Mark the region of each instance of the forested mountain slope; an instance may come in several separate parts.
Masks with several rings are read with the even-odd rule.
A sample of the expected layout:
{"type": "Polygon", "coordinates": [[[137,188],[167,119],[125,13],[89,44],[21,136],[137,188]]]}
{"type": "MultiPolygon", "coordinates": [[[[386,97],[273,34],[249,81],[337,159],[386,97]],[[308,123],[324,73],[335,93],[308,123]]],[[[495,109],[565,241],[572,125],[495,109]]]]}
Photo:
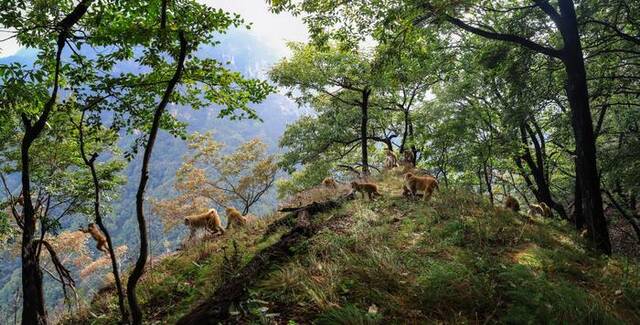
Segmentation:
{"type": "MultiPolygon", "coordinates": [[[[169,253],[147,270],[141,288],[142,303],[148,323],[174,323],[193,312],[196,305],[219,317],[208,322],[238,323],[325,324],[452,323],[546,323],[599,324],[634,323],[640,322],[640,267],[627,258],[599,256],[585,247],[585,241],[564,221],[532,217],[491,205],[486,198],[456,187],[441,187],[430,202],[412,201],[402,195],[400,176],[387,174],[379,182],[383,197],[373,200],[348,198],[323,212],[311,215],[305,222],[287,213],[277,214],[250,224],[247,228],[230,231],[223,236],[197,241],[185,250],[169,253]],[[228,296],[229,310],[215,309],[225,304],[214,304],[216,293],[239,278],[243,284],[228,296]],[[277,254],[284,241],[291,245],[277,254]],[[246,270],[259,264],[260,270],[246,270]],[[271,261],[261,265],[257,261],[271,261]]],[[[115,296],[109,290],[95,298],[89,312],[68,317],[66,323],[87,322],[109,324],[118,319],[115,296]]],[[[340,185],[338,190],[324,190],[337,197],[350,192],[349,185],[340,185]]]]}
{"type": "MultiPolygon", "coordinates": [[[[258,138],[267,144],[269,152],[274,153],[278,151],[278,140],[287,125],[298,118],[299,112],[290,100],[278,93],[274,93],[263,102],[253,106],[262,120],[231,120],[218,118],[219,106],[193,111],[184,107],[170,106],[168,110],[176,115],[179,120],[188,124],[187,132],[191,134],[195,132],[211,132],[216,140],[225,144],[231,149],[248,140],[258,138]]],[[[223,62],[229,62],[231,69],[240,72],[248,77],[262,77],[277,58],[271,49],[248,32],[236,30],[222,37],[222,45],[215,48],[202,48],[197,54],[203,57],[214,57],[223,62]]],[[[130,248],[130,252],[134,252],[138,239],[134,208],[135,194],[139,179],[141,157],[139,155],[131,161],[123,172],[123,176],[127,181],[118,191],[109,213],[105,215],[107,227],[113,230],[114,246],[124,245],[130,248]]],[[[158,199],[163,199],[173,194],[173,185],[176,171],[182,162],[182,156],[186,153],[187,148],[184,140],[161,131],[153,158],[154,162],[151,167],[148,196],[158,199]]],[[[13,302],[15,293],[20,284],[20,262],[18,252],[0,251],[1,262],[0,267],[0,301],[13,302]]],[[[165,235],[162,223],[156,218],[152,218],[149,225],[152,254],[161,254],[174,249],[184,232],[184,228],[165,235]]],[[[258,215],[270,212],[276,203],[275,189],[271,189],[250,212],[258,215]]],[[[0,59],[0,63],[18,62],[27,65],[33,64],[36,54],[33,50],[23,49],[14,56],[0,59]]],[[[46,278],[47,292],[51,299],[47,299],[51,306],[57,306],[61,302],[62,292],[56,282],[46,278]]],[[[0,323],[4,323],[2,317],[13,317],[12,304],[1,304],[0,309],[0,323]]],[[[74,230],[90,221],[78,218],[65,221],[65,226],[74,230]]],[[[96,290],[89,289],[97,284],[78,281],[80,291],[92,296],[96,290]]],[[[129,151],[131,137],[124,137],[120,146],[122,151],[129,151]]],[[[19,175],[15,174],[8,177],[12,187],[19,188],[19,175]]],[[[122,261],[123,266],[129,266],[134,254],[128,254],[122,261]]],[[[120,72],[135,69],[135,64],[119,66],[120,72]]],[[[5,195],[4,190],[0,195],[5,195]]]]}

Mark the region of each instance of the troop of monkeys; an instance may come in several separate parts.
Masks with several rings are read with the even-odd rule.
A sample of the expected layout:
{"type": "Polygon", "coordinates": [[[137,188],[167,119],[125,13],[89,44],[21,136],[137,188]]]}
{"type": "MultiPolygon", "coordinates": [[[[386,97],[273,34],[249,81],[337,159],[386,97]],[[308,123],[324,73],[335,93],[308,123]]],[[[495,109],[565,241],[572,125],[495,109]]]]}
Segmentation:
{"type": "MultiPolygon", "coordinates": [[[[405,182],[403,186],[403,195],[413,198],[417,195],[418,191],[423,192],[423,200],[428,201],[435,189],[438,189],[438,182],[436,178],[430,175],[422,176],[418,176],[408,171],[414,167],[413,162],[414,157],[412,152],[408,150],[403,151],[403,161],[399,162],[395,154],[390,150],[386,150],[386,155],[384,167],[390,169],[398,167],[399,163],[405,167],[405,182]]],[[[361,192],[363,200],[366,193],[371,201],[376,196],[382,196],[378,190],[378,186],[373,183],[352,181],[351,186],[354,193],[361,192]]],[[[551,217],[551,210],[546,203],[542,202],[538,204],[533,204],[529,205],[528,215],[531,216],[539,215],[545,217],[551,217]]],[[[518,213],[520,207],[518,202],[513,196],[508,195],[505,200],[504,207],[518,213]]],[[[321,182],[325,187],[336,188],[337,184],[333,178],[327,177],[321,182]]]]}
{"type": "MultiPolygon", "coordinates": [[[[222,227],[222,223],[220,217],[215,209],[211,209],[206,212],[199,214],[184,217],[184,223],[190,230],[189,238],[191,239],[195,234],[198,229],[204,229],[214,234],[224,234],[226,230],[222,227]]],[[[231,229],[234,225],[240,227],[246,225],[248,221],[247,217],[243,216],[235,207],[227,207],[225,210],[228,222],[227,229],[231,229]]]]}
{"type": "MultiPolygon", "coordinates": [[[[434,190],[438,188],[438,182],[436,178],[429,175],[421,176],[415,175],[410,171],[414,166],[414,156],[412,152],[408,150],[403,151],[403,160],[399,162],[395,154],[390,150],[386,150],[386,156],[384,165],[386,169],[391,169],[403,164],[405,174],[403,188],[403,195],[411,198],[415,198],[419,192],[423,192],[423,200],[428,202],[434,190]]],[[[352,189],[352,193],[361,193],[363,199],[367,195],[369,200],[373,200],[375,196],[382,196],[378,188],[377,184],[369,182],[364,182],[352,181],[350,184],[352,189]]],[[[322,185],[328,188],[337,188],[337,183],[332,177],[327,177],[322,181],[322,185]]]]}
{"type": "MultiPolygon", "coordinates": [[[[199,214],[184,217],[184,223],[190,230],[189,240],[193,237],[198,229],[204,229],[214,234],[224,234],[225,230],[222,226],[220,217],[215,209],[211,209],[206,212],[199,214]]],[[[428,201],[433,193],[434,189],[438,189],[438,182],[434,177],[429,175],[423,176],[417,176],[409,172],[404,175],[405,181],[403,185],[403,195],[414,199],[418,192],[423,192],[423,201],[428,201]]],[[[350,184],[354,194],[361,193],[363,200],[366,194],[370,200],[382,195],[379,191],[377,184],[373,183],[352,181],[350,184]]],[[[90,234],[97,243],[96,248],[104,253],[108,253],[108,246],[106,238],[95,223],[90,223],[86,229],[80,229],[80,231],[90,234]]],[[[229,207],[225,210],[228,222],[227,230],[234,226],[241,227],[247,224],[248,220],[236,208],[229,207]]],[[[551,217],[551,211],[548,205],[543,202],[536,204],[529,205],[529,216],[539,215],[545,217],[551,217]]],[[[520,210],[519,202],[512,196],[508,195],[505,200],[504,207],[515,212],[520,210]]],[[[322,185],[328,188],[337,188],[337,183],[332,177],[327,177],[322,181],[322,185]]]]}
{"type": "MultiPolygon", "coordinates": [[[[193,237],[198,229],[204,229],[214,234],[224,234],[226,230],[222,227],[222,223],[220,217],[215,209],[210,209],[209,211],[199,214],[184,217],[184,223],[190,230],[189,240],[193,237]]],[[[106,237],[104,235],[96,225],[95,223],[90,223],[86,229],[80,229],[80,231],[90,234],[97,243],[96,247],[100,252],[108,253],[108,245],[106,237]]],[[[238,210],[232,207],[229,207],[225,209],[228,221],[227,229],[231,229],[234,226],[243,226],[248,222],[247,217],[243,216],[238,210]]]]}
{"type": "Polygon", "coordinates": [[[384,166],[385,168],[390,169],[397,167],[400,165],[404,165],[406,167],[414,167],[414,155],[412,151],[406,150],[402,151],[403,159],[402,161],[399,161],[397,157],[392,150],[387,149],[385,152],[386,156],[384,166]]]}
{"type": "MultiPolygon", "coordinates": [[[[436,178],[430,175],[422,176],[417,176],[410,172],[409,172],[404,175],[403,195],[415,198],[419,192],[423,192],[423,200],[428,201],[433,193],[434,189],[438,189],[438,182],[436,178]]],[[[353,181],[350,183],[353,194],[361,193],[363,199],[365,198],[365,194],[368,196],[369,200],[373,200],[376,196],[383,196],[379,191],[377,184],[369,182],[363,182],[353,181]]],[[[337,183],[332,177],[327,177],[322,182],[323,186],[330,188],[337,188],[337,183]]]]}

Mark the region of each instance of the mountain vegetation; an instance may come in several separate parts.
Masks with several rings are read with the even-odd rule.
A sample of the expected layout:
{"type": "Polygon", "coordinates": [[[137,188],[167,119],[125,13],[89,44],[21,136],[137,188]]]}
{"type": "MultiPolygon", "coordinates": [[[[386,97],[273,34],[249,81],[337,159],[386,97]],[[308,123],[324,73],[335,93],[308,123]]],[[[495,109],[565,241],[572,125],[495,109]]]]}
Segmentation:
{"type": "Polygon", "coordinates": [[[251,25],[240,16],[194,0],[121,1],[59,0],[47,3],[19,0],[0,2],[0,26],[25,49],[17,56],[0,59],[0,300],[0,322],[29,324],[258,323],[380,324],[387,323],[640,323],[640,22],[640,4],[627,1],[444,1],[402,0],[384,1],[268,0],[272,14],[287,12],[301,18],[310,32],[308,42],[289,42],[290,55],[280,58],[269,53],[269,47],[241,30],[251,25]]]}

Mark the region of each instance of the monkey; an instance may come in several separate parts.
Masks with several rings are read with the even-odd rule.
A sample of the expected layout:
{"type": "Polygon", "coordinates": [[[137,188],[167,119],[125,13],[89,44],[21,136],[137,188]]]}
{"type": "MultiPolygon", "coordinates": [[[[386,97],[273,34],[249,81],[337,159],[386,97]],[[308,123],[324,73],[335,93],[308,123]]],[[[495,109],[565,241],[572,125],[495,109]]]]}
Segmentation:
{"type": "Polygon", "coordinates": [[[394,154],[392,150],[388,149],[386,149],[385,168],[391,169],[398,166],[397,159],[396,155],[394,154]]]}
{"type": "Polygon", "coordinates": [[[508,195],[505,200],[504,207],[507,209],[509,209],[515,212],[517,212],[520,210],[520,206],[518,202],[513,196],[509,195],[508,195]]]}
{"type": "Polygon", "coordinates": [[[545,213],[544,210],[541,205],[537,204],[532,204],[530,205],[529,206],[529,210],[528,215],[531,217],[537,215],[544,216],[545,213]]]}
{"type": "Polygon", "coordinates": [[[325,187],[332,188],[337,188],[337,183],[334,179],[330,177],[327,177],[323,179],[322,183],[325,187]]]}
{"type": "Polygon", "coordinates": [[[404,150],[403,155],[404,159],[404,163],[408,166],[414,167],[413,161],[414,159],[414,155],[412,151],[410,150],[404,150]]]}
{"type": "Polygon", "coordinates": [[[241,214],[238,210],[233,207],[227,207],[225,211],[226,211],[227,219],[227,230],[231,229],[233,225],[236,225],[241,227],[245,225],[248,221],[246,217],[241,214]]]}
{"type": "Polygon", "coordinates": [[[355,181],[351,182],[351,184],[353,191],[353,193],[360,192],[362,195],[362,199],[364,199],[365,195],[366,192],[370,200],[373,200],[373,197],[378,196],[382,196],[382,194],[378,192],[378,187],[376,184],[372,183],[359,183],[355,181]]]}
{"type": "Polygon", "coordinates": [[[192,238],[194,236],[197,229],[203,228],[215,234],[224,234],[224,230],[219,216],[215,209],[210,209],[209,211],[197,215],[187,216],[183,219],[186,226],[190,228],[190,233],[189,238],[192,238]]]}
{"type": "Polygon", "coordinates": [[[539,204],[543,211],[543,216],[547,218],[551,217],[552,216],[550,207],[545,203],[544,202],[540,202],[540,204],[539,204]]]}
{"type": "Polygon", "coordinates": [[[418,191],[423,191],[423,200],[427,202],[430,198],[434,190],[439,188],[437,179],[431,176],[416,176],[411,173],[407,173],[405,176],[405,187],[409,189],[411,197],[415,197],[418,191]]]}
{"type": "Polygon", "coordinates": [[[96,248],[104,253],[108,253],[108,249],[107,240],[103,233],[100,230],[95,223],[90,223],[86,229],[79,228],[84,233],[89,233],[97,243],[96,248]]]}

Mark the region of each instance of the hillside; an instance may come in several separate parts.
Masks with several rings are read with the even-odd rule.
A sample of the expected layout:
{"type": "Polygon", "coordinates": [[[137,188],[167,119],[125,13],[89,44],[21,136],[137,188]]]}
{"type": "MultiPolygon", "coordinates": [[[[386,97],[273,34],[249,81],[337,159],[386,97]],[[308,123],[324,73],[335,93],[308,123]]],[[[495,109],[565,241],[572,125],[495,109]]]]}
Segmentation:
{"type": "MultiPolygon", "coordinates": [[[[171,111],[179,120],[188,124],[188,133],[211,131],[215,138],[232,149],[244,142],[254,138],[263,139],[271,153],[278,151],[277,142],[287,125],[296,120],[299,114],[294,103],[281,94],[273,93],[263,103],[251,105],[263,121],[251,120],[232,121],[218,118],[220,107],[214,106],[195,111],[187,107],[172,105],[171,111]]],[[[202,47],[197,54],[202,57],[215,57],[223,62],[230,61],[230,67],[249,77],[262,76],[277,59],[269,45],[257,39],[253,34],[240,30],[235,30],[221,37],[224,42],[218,47],[202,47]]],[[[129,163],[123,174],[127,181],[119,190],[110,212],[106,217],[107,228],[112,229],[115,244],[133,247],[138,247],[138,236],[136,232],[135,209],[131,209],[131,202],[135,202],[135,193],[138,186],[141,160],[139,156],[129,163]]],[[[182,157],[187,151],[186,142],[161,131],[151,168],[149,196],[159,199],[167,198],[174,194],[173,184],[176,170],[182,162],[182,157]]],[[[8,250],[0,252],[0,301],[14,301],[15,292],[20,286],[20,256],[8,250]]],[[[156,219],[151,219],[150,224],[151,249],[154,254],[162,254],[176,247],[180,232],[165,234],[161,223],[156,219]]],[[[57,282],[46,277],[45,284],[50,308],[62,306],[63,294],[57,282]]],[[[15,62],[31,66],[38,52],[31,49],[22,49],[16,55],[0,59],[0,64],[15,62]]],[[[275,188],[266,193],[261,201],[256,204],[252,212],[258,215],[270,212],[276,201],[275,188]]],[[[13,313],[11,305],[7,304],[0,306],[0,323],[12,321],[13,313]]],[[[90,220],[83,217],[63,221],[65,228],[76,229],[90,220]]],[[[80,278],[78,283],[81,293],[85,291],[89,297],[92,293],[91,287],[95,284],[80,278]]],[[[10,188],[19,188],[19,174],[9,175],[10,188]]],[[[129,148],[132,137],[126,137],[121,143],[121,149],[126,152],[129,148]]],[[[135,64],[120,66],[118,71],[135,71],[135,64]]],[[[135,254],[125,256],[122,262],[125,267],[130,264],[135,254]]],[[[5,194],[4,190],[0,194],[0,202],[4,199],[5,194]]]]}
{"type": "MultiPolygon", "coordinates": [[[[228,315],[227,323],[332,324],[442,323],[640,323],[640,268],[637,262],[620,257],[606,257],[590,253],[584,242],[566,222],[527,216],[491,206],[486,198],[459,188],[441,188],[428,203],[411,201],[402,196],[400,177],[388,175],[378,181],[384,196],[372,202],[358,198],[309,217],[310,225],[302,227],[290,214],[275,214],[252,223],[245,229],[228,231],[224,237],[197,242],[184,250],[168,254],[149,268],[138,291],[148,323],[174,323],[205,301],[212,302],[214,293],[234,282],[241,284],[243,288],[224,299],[238,299],[229,311],[216,311],[228,315]],[[292,246],[275,254],[274,247],[280,249],[286,240],[292,246]],[[247,270],[248,266],[262,265],[263,269],[247,270]],[[258,274],[251,278],[241,278],[248,274],[258,274]]],[[[93,300],[90,310],[67,319],[67,323],[113,324],[118,318],[116,298],[106,289],[93,300]]],[[[329,195],[348,192],[348,187],[342,186],[343,191],[329,191],[329,195]]]]}

